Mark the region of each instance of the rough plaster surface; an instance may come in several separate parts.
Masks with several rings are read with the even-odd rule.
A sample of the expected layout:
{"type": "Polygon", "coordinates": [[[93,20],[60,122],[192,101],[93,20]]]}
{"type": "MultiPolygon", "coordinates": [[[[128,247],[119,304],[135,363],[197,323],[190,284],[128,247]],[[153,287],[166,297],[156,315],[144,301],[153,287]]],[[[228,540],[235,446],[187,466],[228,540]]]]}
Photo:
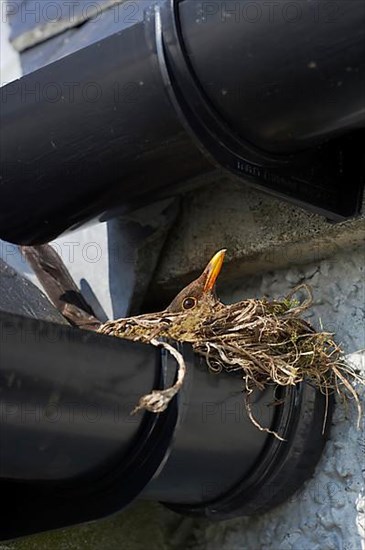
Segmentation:
{"type": "Polygon", "coordinates": [[[180,215],[165,247],[163,256],[156,274],[153,291],[161,295],[168,294],[167,298],[199,273],[204,264],[219,248],[227,248],[225,268],[221,278],[222,283],[250,274],[290,267],[294,264],[315,262],[338,253],[343,249],[350,248],[365,239],[365,218],[361,217],[338,224],[331,224],[322,216],[312,213],[253,189],[239,181],[215,174],[210,182],[203,188],[187,194],[182,198],[180,215]]]}
{"type": "MultiPolygon", "coordinates": [[[[229,521],[224,524],[206,524],[197,527],[190,548],[216,550],[358,550],[365,548],[365,523],[364,472],[364,445],[363,434],[355,428],[355,414],[345,414],[342,408],[338,407],[333,420],[332,436],[326,447],[314,476],[287,502],[274,510],[259,517],[229,521]]],[[[364,355],[362,361],[364,367],[364,355]]]]}
{"type": "MultiPolygon", "coordinates": [[[[365,493],[364,483],[365,463],[364,426],[356,430],[357,413],[352,404],[347,410],[339,404],[335,411],[331,436],[313,477],[287,502],[261,517],[239,519],[215,525],[204,522],[195,528],[190,548],[205,550],[358,550],[365,548],[365,493]]],[[[247,279],[222,289],[221,296],[227,302],[250,296],[282,296],[299,282],[304,280],[311,284],[314,290],[315,304],[310,314],[311,322],[318,325],[320,317],[325,328],[335,332],[337,341],[342,343],[344,350],[365,374],[365,353],[354,353],[365,348],[365,326],[364,250],[349,250],[329,259],[302,267],[298,266],[285,271],[278,271],[247,279]]],[[[365,392],[362,390],[363,406],[365,406],[365,392]]]]}

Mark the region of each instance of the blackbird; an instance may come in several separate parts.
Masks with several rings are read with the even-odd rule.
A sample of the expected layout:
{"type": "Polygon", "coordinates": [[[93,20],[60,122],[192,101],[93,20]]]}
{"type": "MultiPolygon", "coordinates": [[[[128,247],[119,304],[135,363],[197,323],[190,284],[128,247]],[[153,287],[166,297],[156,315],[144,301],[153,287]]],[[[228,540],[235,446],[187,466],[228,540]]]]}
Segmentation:
{"type": "Polygon", "coordinates": [[[225,255],[226,249],[222,249],[214,255],[200,276],[179,292],[166,309],[160,312],[148,314],[106,322],[98,328],[98,332],[114,336],[147,342],[157,337],[169,338],[174,340],[187,342],[194,341],[202,326],[216,312],[225,306],[216,297],[215,286],[217,278],[221,270],[225,255]]]}
{"type": "Polygon", "coordinates": [[[206,309],[208,310],[216,305],[218,300],[215,291],[215,284],[222,267],[226,251],[226,249],[222,249],[214,255],[200,276],[186,287],[177,295],[166,309],[167,312],[175,313],[206,309]]]}

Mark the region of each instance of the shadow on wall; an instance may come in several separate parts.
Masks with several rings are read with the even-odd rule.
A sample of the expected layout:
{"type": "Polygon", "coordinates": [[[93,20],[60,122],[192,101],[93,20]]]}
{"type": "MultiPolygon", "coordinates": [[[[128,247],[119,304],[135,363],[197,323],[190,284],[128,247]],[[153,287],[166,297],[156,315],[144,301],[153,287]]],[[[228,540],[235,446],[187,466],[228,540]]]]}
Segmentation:
{"type": "Polygon", "coordinates": [[[92,523],[33,536],[11,543],[0,545],[0,550],[98,550],[102,549],[113,550],[140,550],[147,548],[151,550],[167,550],[171,548],[182,548],[190,530],[185,528],[187,521],[190,527],[191,521],[170,511],[157,504],[140,502],[135,504],[121,514],[117,514],[109,518],[92,523]]]}

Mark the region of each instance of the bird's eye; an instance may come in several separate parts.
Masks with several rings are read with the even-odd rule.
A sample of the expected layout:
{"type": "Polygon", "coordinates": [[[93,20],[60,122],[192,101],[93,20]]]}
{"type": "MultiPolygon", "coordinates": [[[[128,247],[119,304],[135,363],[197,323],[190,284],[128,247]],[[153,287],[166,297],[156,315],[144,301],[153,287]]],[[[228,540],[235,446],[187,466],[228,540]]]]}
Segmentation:
{"type": "Polygon", "coordinates": [[[197,300],[193,297],[189,297],[185,299],[184,298],[183,304],[183,308],[186,310],[191,309],[196,306],[197,300]]]}

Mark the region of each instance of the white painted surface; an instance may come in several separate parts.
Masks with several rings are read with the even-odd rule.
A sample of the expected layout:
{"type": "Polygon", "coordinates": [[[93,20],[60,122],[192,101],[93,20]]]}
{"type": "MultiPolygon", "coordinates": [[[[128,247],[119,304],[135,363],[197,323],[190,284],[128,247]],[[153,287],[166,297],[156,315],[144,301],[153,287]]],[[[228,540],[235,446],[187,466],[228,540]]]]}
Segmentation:
{"type": "Polygon", "coordinates": [[[109,284],[109,265],[108,248],[107,223],[101,223],[75,232],[70,233],[57,239],[51,243],[59,254],[67,267],[76,283],[82,290],[85,297],[92,307],[97,315],[103,316],[98,307],[98,303],[102,306],[102,310],[106,314],[106,318],[112,318],[113,314],[109,284]],[[94,294],[97,300],[94,299],[94,294]]]}
{"type": "MultiPolygon", "coordinates": [[[[9,32],[10,30],[5,16],[5,12],[2,8],[1,12],[0,23],[0,86],[13,81],[21,76],[21,68],[19,55],[11,45],[9,41],[9,32]]],[[[1,9],[5,3],[5,0],[0,0],[1,6],[0,4],[1,9]]]]}
{"type": "MultiPolygon", "coordinates": [[[[109,284],[109,268],[107,232],[107,224],[103,223],[77,231],[61,237],[51,243],[69,270],[77,285],[82,288],[85,297],[93,307],[97,315],[103,316],[98,307],[100,303],[102,307],[102,311],[106,314],[106,318],[112,318],[113,314],[109,284]],[[97,300],[95,301],[94,294],[97,300]]],[[[0,257],[18,272],[24,274],[35,284],[43,290],[36,277],[19,252],[18,246],[0,240],[0,257]]]]}

